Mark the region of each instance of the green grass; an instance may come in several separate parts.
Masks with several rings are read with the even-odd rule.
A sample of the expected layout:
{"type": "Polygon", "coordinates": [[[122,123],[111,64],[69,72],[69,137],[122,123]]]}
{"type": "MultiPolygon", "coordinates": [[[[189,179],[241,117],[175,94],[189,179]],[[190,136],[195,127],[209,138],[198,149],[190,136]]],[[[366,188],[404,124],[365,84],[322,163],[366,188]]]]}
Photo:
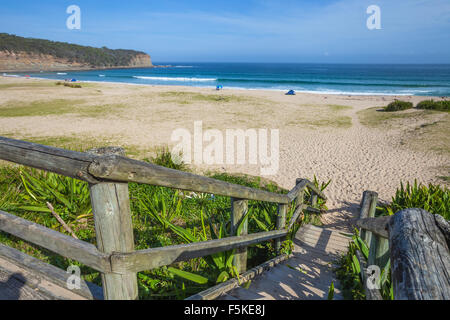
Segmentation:
{"type": "Polygon", "coordinates": [[[0,105],[0,117],[13,117],[36,116],[59,115],[61,114],[74,113],[74,108],[78,105],[85,103],[85,100],[77,99],[79,100],[55,99],[53,100],[49,100],[35,101],[30,103],[26,103],[17,101],[11,101],[4,104],[0,105]]]}
{"type": "Polygon", "coordinates": [[[410,110],[395,112],[386,112],[382,111],[379,107],[373,107],[375,108],[370,108],[357,112],[358,117],[360,122],[365,126],[376,128],[383,128],[392,126],[399,120],[418,119],[422,119],[429,116],[433,114],[433,111],[423,110],[418,111],[416,110],[410,110]]]}
{"type": "Polygon", "coordinates": [[[4,104],[0,105],[0,117],[20,117],[43,116],[54,115],[73,114],[77,114],[81,116],[94,118],[117,113],[121,111],[127,107],[122,104],[116,104],[94,105],[93,106],[85,105],[86,100],[79,99],[75,100],[61,99],[55,99],[53,100],[43,100],[27,103],[16,101],[11,101],[4,104]]]}
{"type": "Polygon", "coordinates": [[[351,110],[353,108],[349,106],[339,105],[321,105],[303,104],[300,106],[308,109],[305,109],[306,114],[301,113],[293,120],[289,121],[287,125],[292,126],[304,126],[316,128],[323,128],[327,127],[334,128],[350,128],[352,125],[352,118],[349,116],[343,115],[342,112],[347,110],[351,110]]]}
{"type": "Polygon", "coordinates": [[[337,116],[331,119],[325,119],[311,120],[303,122],[304,123],[300,122],[300,124],[304,124],[313,126],[318,127],[322,127],[343,128],[350,128],[352,125],[352,121],[351,117],[345,116],[337,116]]]}
{"type": "Polygon", "coordinates": [[[332,111],[337,112],[347,110],[349,110],[354,109],[352,107],[343,105],[333,105],[331,104],[326,106],[332,111]]]}
{"type": "Polygon", "coordinates": [[[49,88],[54,86],[51,82],[43,81],[32,81],[28,82],[8,83],[0,84],[0,90],[16,89],[29,88],[49,88]]]}
{"type": "Polygon", "coordinates": [[[197,102],[202,102],[225,103],[254,103],[259,101],[258,99],[233,95],[215,94],[205,94],[190,92],[182,92],[171,91],[165,92],[159,94],[160,97],[167,98],[169,102],[176,102],[180,104],[189,104],[197,102]]]}

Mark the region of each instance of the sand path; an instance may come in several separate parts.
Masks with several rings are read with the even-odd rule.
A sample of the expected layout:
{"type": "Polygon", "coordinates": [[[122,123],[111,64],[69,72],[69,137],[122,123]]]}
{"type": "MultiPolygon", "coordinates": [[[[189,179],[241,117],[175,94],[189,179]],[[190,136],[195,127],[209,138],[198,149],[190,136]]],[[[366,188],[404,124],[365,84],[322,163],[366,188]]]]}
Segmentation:
{"type": "Polygon", "coordinates": [[[352,117],[352,127],[344,130],[335,130],[331,133],[325,132],[304,131],[299,134],[289,135],[283,140],[280,172],[274,180],[284,186],[292,185],[292,177],[311,177],[314,173],[322,181],[332,180],[325,192],[329,198],[327,204],[330,210],[323,216],[324,227],[347,230],[351,230],[350,225],[352,221],[359,213],[359,205],[364,190],[377,191],[381,202],[390,201],[401,181],[405,182],[417,180],[424,183],[434,181],[442,165],[450,163],[448,157],[422,152],[412,152],[400,145],[401,130],[390,130],[370,129],[360,124],[355,108],[346,113],[352,117]]]}

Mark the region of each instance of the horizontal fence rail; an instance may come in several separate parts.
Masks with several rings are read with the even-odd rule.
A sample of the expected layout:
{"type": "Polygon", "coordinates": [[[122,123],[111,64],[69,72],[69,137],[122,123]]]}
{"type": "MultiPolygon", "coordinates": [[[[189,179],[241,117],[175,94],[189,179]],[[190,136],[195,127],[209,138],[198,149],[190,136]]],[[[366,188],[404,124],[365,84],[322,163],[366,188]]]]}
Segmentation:
{"type": "Polygon", "coordinates": [[[251,200],[255,200],[285,204],[290,203],[295,197],[296,191],[306,186],[316,193],[319,197],[326,199],[325,195],[310,182],[305,180],[304,185],[295,187],[288,195],[279,194],[229,183],[197,175],[127,158],[116,154],[106,155],[99,155],[92,153],[77,152],[23,141],[0,137],[0,159],[52,172],[92,183],[96,183],[108,181],[125,182],[134,182],[179,189],[213,194],[251,200]]]}
{"type": "Polygon", "coordinates": [[[232,262],[240,272],[245,272],[248,246],[270,240],[275,240],[277,249],[304,210],[320,214],[320,210],[314,207],[317,203],[317,197],[326,200],[325,195],[310,181],[303,179],[297,179],[295,187],[287,194],[280,194],[234,184],[127,158],[121,148],[102,148],[83,153],[6,138],[0,136],[0,159],[89,182],[97,240],[97,246],[81,241],[0,210],[0,230],[40,246],[65,257],[73,259],[102,272],[103,289],[105,299],[137,299],[137,283],[136,272],[147,270],[220,252],[237,249],[236,259],[232,262]],[[277,230],[248,234],[246,224],[241,235],[201,242],[135,251],[128,190],[128,182],[133,182],[231,197],[232,207],[232,223],[237,223],[248,210],[248,200],[264,201],[278,204],[277,230]],[[287,205],[292,203],[296,206],[293,215],[286,228],[286,219],[287,205]],[[304,203],[303,195],[308,187],[311,194],[311,206],[304,203]]]}
{"type": "Polygon", "coordinates": [[[93,245],[83,241],[75,239],[61,233],[5,212],[0,211],[0,230],[13,235],[17,237],[35,244],[68,258],[76,260],[101,272],[111,272],[111,269],[108,255],[102,253],[93,245]]]}
{"type": "Polygon", "coordinates": [[[287,231],[283,230],[275,230],[273,231],[263,232],[242,236],[234,236],[225,238],[187,244],[141,250],[130,253],[113,254],[111,258],[112,259],[113,271],[119,273],[127,270],[135,272],[156,268],[163,266],[169,265],[175,262],[184,261],[217,253],[251,245],[278,238],[283,237],[287,235],[287,231]]]}

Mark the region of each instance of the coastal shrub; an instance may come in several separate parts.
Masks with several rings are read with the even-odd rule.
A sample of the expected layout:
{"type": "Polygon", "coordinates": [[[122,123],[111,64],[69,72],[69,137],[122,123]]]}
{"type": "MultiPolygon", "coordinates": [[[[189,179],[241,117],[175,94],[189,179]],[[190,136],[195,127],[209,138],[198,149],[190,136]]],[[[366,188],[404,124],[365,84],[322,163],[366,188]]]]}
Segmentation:
{"type": "MultiPolygon", "coordinates": [[[[157,149],[156,154],[155,156],[150,159],[144,159],[144,161],[150,162],[157,165],[172,169],[184,171],[188,171],[188,168],[186,164],[182,161],[178,161],[174,162],[172,156],[172,154],[168,147],[162,147],[157,149]]],[[[179,156],[181,160],[181,153],[179,156]]]]}
{"type": "MultiPolygon", "coordinates": [[[[352,240],[349,244],[348,252],[339,259],[338,266],[335,271],[338,279],[342,283],[344,299],[353,300],[365,300],[366,296],[364,290],[360,275],[361,269],[358,259],[356,255],[356,251],[359,251],[362,257],[367,261],[369,253],[369,247],[359,235],[359,231],[355,229],[352,240]]],[[[380,284],[380,292],[384,300],[393,300],[393,286],[391,280],[390,262],[389,259],[387,263],[381,270],[379,286],[380,284]]]]}
{"type": "Polygon", "coordinates": [[[62,85],[66,87],[75,88],[81,88],[83,87],[79,84],[70,83],[66,82],[56,82],[56,85],[62,85]]]}
{"type": "Polygon", "coordinates": [[[419,109],[426,109],[442,111],[450,111],[450,100],[443,100],[439,101],[429,100],[424,100],[417,104],[416,108],[419,109]]]}
{"type": "Polygon", "coordinates": [[[386,107],[385,106],[384,111],[391,112],[399,111],[413,108],[413,104],[410,102],[395,100],[395,101],[391,103],[386,107]]]}
{"type": "MultiPolygon", "coordinates": [[[[415,181],[414,184],[407,183],[406,187],[402,182],[390,204],[385,206],[377,207],[376,215],[392,215],[401,210],[409,208],[421,208],[433,214],[439,214],[449,221],[450,217],[450,189],[444,186],[430,184],[426,186],[415,181]]],[[[336,272],[338,278],[341,282],[343,286],[343,292],[345,298],[354,300],[365,299],[365,295],[360,276],[360,266],[356,256],[356,250],[360,251],[367,261],[369,249],[369,247],[359,236],[359,232],[355,228],[353,239],[349,246],[349,251],[340,258],[336,272]]],[[[390,264],[389,260],[381,271],[381,294],[385,300],[393,300],[393,288],[390,277],[390,264]]]]}
{"type": "Polygon", "coordinates": [[[450,220],[450,189],[444,186],[430,184],[426,186],[422,184],[418,184],[416,180],[413,184],[407,183],[406,186],[402,183],[392,200],[391,204],[389,205],[378,208],[381,215],[392,215],[401,210],[409,208],[421,208],[433,214],[438,214],[442,216],[447,220],[450,220]]]}

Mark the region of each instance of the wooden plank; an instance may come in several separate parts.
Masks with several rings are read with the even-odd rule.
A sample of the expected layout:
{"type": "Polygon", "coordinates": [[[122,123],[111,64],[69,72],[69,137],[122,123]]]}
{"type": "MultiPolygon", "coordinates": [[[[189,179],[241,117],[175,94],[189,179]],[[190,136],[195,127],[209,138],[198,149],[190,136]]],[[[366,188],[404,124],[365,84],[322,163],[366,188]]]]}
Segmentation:
{"type": "Polygon", "coordinates": [[[390,255],[389,248],[389,240],[384,238],[379,237],[377,249],[375,253],[375,264],[380,267],[381,270],[385,268],[389,259],[390,255]]]}
{"type": "Polygon", "coordinates": [[[35,244],[68,258],[73,259],[102,272],[111,270],[108,255],[99,252],[94,245],[78,240],[53,230],[5,212],[0,211],[0,230],[4,231],[17,237],[35,244]]]}
{"type": "Polygon", "coordinates": [[[391,271],[391,276],[394,289],[394,296],[396,300],[450,300],[450,254],[446,239],[441,229],[437,226],[433,215],[422,209],[407,209],[396,213],[393,217],[389,224],[389,232],[391,271]]]}
{"type": "Polygon", "coordinates": [[[295,187],[287,194],[291,202],[295,200],[297,200],[296,204],[303,204],[303,194],[306,187],[308,181],[303,179],[298,179],[297,178],[295,187]]]}
{"type": "Polygon", "coordinates": [[[347,240],[348,239],[352,240],[353,234],[345,232],[341,230],[330,228],[326,228],[314,226],[310,224],[307,225],[304,225],[300,228],[306,232],[311,233],[318,233],[320,234],[324,232],[324,230],[333,234],[333,236],[342,238],[347,240]]]}
{"type": "Polygon", "coordinates": [[[11,139],[0,137],[0,159],[52,172],[92,183],[98,182],[98,180],[88,173],[88,168],[95,156],[84,153],[67,150],[11,139]]]}
{"type": "Polygon", "coordinates": [[[370,218],[360,219],[356,221],[356,226],[357,226],[362,229],[364,229],[373,233],[383,238],[387,238],[389,237],[388,230],[388,224],[392,216],[385,216],[381,217],[375,218],[370,218]]]}
{"type": "MultiPolygon", "coordinates": [[[[276,225],[277,230],[281,230],[285,229],[286,223],[286,221],[287,205],[283,204],[279,204],[278,207],[276,225]]],[[[279,238],[275,240],[275,248],[277,253],[279,254],[281,249],[281,243],[285,240],[284,236],[283,238],[279,238]]]]}
{"type": "Polygon", "coordinates": [[[361,274],[360,272],[361,279],[366,296],[366,300],[383,300],[383,299],[379,290],[377,289],[369,289],[368,285],[367,284],[368,280],[367,269],[367,264],[364,258],[358,249],[357,251],[356,249],[356,256],[358,260],[360,266],[361,274]]]}
{"type": "Polygon", "coordinates": [[[164,247],[136,251],[132,253],[113,253],[111,257],[113,272],[120,273],[128,271],[133,272],[137,272],[169,265],[175,262],[184,261],[213,254],[219,252],[230,250],[241,247],[246,247],[250,245],[273,239],[283,237],[287,235],[286,230],[273,230],[275,231],[264,232],[242,236],[236,236],[202,242],[164,247]]]}
{"type": "MultiPolygon", "coordinates": [[[[240,234],[237,233],[238,226],[242,223],[242,219],[245,217],[248,212],[248,200],[246,200],[231,198],[231,231],[232,235],[239,236],[248,235],[248,218],[244,223],[243,227],[240,234]]],[[[242,247],[236,249],[235,255],[233,260],[233,264],[236,268],[239,274],[245,272],[247,267],[247,247],[242,247]]]]}
{"type": "Polygon", "coordinates": [[[292,217],[289,223],[287,228],[285,229],[289,230],[291,229],[298,219],[300,215],[306,207],[306,205],[302,204],[300,206],[299,204],[294,212],[292,217]]]}
{"type": "MultiPolygon", "coordinates": [[[[0,257],[9,261],[15,265],[19,266],[29,271],[41,279],[43,278],[54,284],[63,288],[67,288],[67,282],[71,274],[52,265],[46,263],[24,253],[15,249],[0,244],[0,257]]],[[[80,289],[71,289],[70,291],[87,299],[103,300],[103,295],[102,288],[81,278],[80,285],[80,289]]]]}
{"type": "Polygon", "coordinates": [[[189,173],[167,168],[160,166],[115,155],[110,155],[97,158],[93,161],[89,168],[89,173],[98,178],[116,181],[142,183],[192,191],[201,192],[237,198],[287,204],[291,201],[287,195],[274,193],[266,191],[233,184],[189,173]]]}
{"type": "MultiPolygon", "coordinates": [[[[369,218],[373,218],[375,215],[376,207],[378,198],[378,194],[376,192],[370,191],[364,191],[361,206],[360,217],[358,218],[362,219],[369,218]]],[[[361,238],[364,240],[367,245],[370,245],[371,241],[371,232],[363,229],[361,229],[360,234],[361,238]]]]}
{"type": "MultiPolygon", "coordinates": [[[[98,249],[108,255],[114,252],[134,252],[134,241],[128,185],[127,183],[106,183],[90,184],[90,192],[95,224],[97,243],[98,249]]],[[[118,274],[108,272],[102,274],[104,295],[106,300],[134,300],[138,298],[137,274],[131,271],[118,274]]],[[[123,154],[123,150],[118,148],[110,149],[104,148],[89,151],[92,153],[99,154],[123,154]]]]}
{"type": "Polygon", "coordinates": [[[273,267],[289,258],[287,255],[281,255],[266,262],[256,267],[249,270],[240,276],[239,283],[236,278],[231,279],[223,283],[217,285],[206,290],[196,294],[184,300],[212,300],[228,292],[233,289],[238,287],[242,284],[252,279],[273,267]]]}
{"type": "Polygon", "coordinates": [[[287,196],[289,197],[290,201],[294,201],[297,197],[299,193],[300,192],[301,192],[307,187],[314,193],[319,197],[324,200],[328,199],[327,198],[324,193],[317,188],[313,183],[308,180],[304,179],[297,179],[296,182],[296,186],[289,192],[287,196]]]}

